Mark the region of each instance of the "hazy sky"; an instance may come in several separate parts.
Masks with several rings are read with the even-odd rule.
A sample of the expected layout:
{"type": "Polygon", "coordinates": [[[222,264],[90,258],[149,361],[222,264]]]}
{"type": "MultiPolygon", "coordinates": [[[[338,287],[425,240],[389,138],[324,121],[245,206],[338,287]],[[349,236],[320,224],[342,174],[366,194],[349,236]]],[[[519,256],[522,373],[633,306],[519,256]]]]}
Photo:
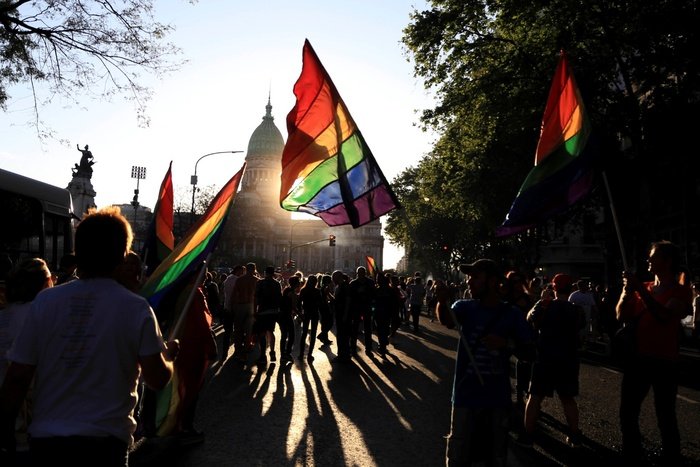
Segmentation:
{"type": "MultiPolygon", "coordinates": [[[[71,167],[81,159],[75,144],[90,146],[95,162],[92,180],[97,206],[130,203],[137,180],[130,179],[132,165],[147,167],[147,178],[140,181],[140,203],[153,208],[161,181],[172,159],[175,193],[191,190],[190,180],[197,158],[212,151],[247,150],[249,137],[262,120],[269,92],[276,124],[286,139],[286,116],[295,103],[292,88],[301,71],[301,57],[304,40],[309,40],[334,82],[385,175],[390,181],[408,165],[414,165],[430,148],[433,137],[417,129],[417,110],[433,106],[420,80],[413,77],[412,67],[400,43],[403,28],[408,24],[411,8],[425,9],[425,1],[408,0],[305,1],[269,0],[228,1],[201,0],[193,5],[183,0],[157,0],[155,17],[176,27],[169,39],[182,49],[187,65],[161,80],[148,79],[155,93],[148,107],[149,127],[139,128],[133,105],[118,98],[110,102],[82,99],[79,106],[56,99],[40,111],[40,118],[56,132],[56,139],[40,141],[34,128],[24,123],[31,119],[31,90],[23,87],[11,88],[7,112],[0,113],[0,164],[2,168],[64,188],[71,181],[71,167]]],[[[221,154],[203,159],[198,166],[199,186],[222,186],[241,166],[244,154],[221,154]]],[[[385,267],[393,267],[401,253],[387,242],[384,260],[385,267]]]]}

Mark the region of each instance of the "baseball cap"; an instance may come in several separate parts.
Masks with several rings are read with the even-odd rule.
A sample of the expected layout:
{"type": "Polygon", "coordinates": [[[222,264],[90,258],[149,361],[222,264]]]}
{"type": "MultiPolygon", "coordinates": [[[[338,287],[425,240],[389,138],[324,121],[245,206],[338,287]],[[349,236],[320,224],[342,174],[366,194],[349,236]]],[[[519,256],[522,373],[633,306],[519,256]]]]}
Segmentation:
{"type": "Polygon", "coordinates": [[[562,287],[571,287],[573,283],[573,279],[569,274],[559,273],[554,276],[552,280],[552,284],[554,285],[555,289],[562,287]]]}
{"type": "Polygon", "coordinates": [[[496,262],[490,259],[481,259],[469,264],[462,264],[458,267],[463,274],[473,275],[478,272],[483,272],[489,275],[498,277],[502,277],[502,273],[496,262]]]}

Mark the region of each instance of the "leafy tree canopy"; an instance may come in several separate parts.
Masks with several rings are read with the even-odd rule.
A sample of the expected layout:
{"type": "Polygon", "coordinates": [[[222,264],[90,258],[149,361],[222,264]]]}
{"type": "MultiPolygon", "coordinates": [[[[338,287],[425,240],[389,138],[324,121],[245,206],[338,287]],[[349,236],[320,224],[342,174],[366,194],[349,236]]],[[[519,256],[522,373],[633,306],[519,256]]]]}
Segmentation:
{"type": "Polygon", "coordinates": [[[181,64],[174,59],[180,51],[165,40],[172,27],[153,20],[153,0],[44,0],[0,0],[0,108],[6,110],[10,96],[7,89],[18,84],[30,87],[34,97],[35,124],[39,127],[39,115],[41,106],[51,101],[56,94],[75,102],[78,96],[108,97],[118,94],[134,101],[142,123],[148,123],[144,115],[145,105],[150,95],[149,89],[140,84],[143,72],[159,75],[177,69],[181,64]],[[41,95],[38,90],[40,82],[46,85],[46,93],[41,95]]]}
{"type": "MultiPolygon", "coordinates": [[[[560,50],[566,50],[603,153],[607,169],[613,171],[626,163],[641,167],[656,154],[650,146],[658,133],[666,135],[671,124],[658,126],[662,120],[678,122],[677,117],[697,103],[700,80],[697,57],[698,39],[697,29],[698,11],[696,3],[682,0],[662,0],[649,5],[629,0],[613,2],[596,0],[584,4],[562,0],[534,1],[433,0],[425,11],[414,11],[402,39],[414,66],[414,71],[437,96],[437,106],[423,111],[421,123],[440,135],[431,155],[399,175],[393,183],[407,215],[392,213],[386,225],[390,240],[406,246],[420,244],[425,257],[436,257],[438,245],[450,245],[452,263],[486,254],[497,259],[507,256],[528,263],[532,258],[528,235],[505,239],[495,239],[493,231],[502,222],[520,186],[533,163],[542,114],[560,50]],[[633,149],[622,156],[619,143],[628,139],[633,149]]],[[[688,157],[686,152],[671,157],[688,157]]]]}

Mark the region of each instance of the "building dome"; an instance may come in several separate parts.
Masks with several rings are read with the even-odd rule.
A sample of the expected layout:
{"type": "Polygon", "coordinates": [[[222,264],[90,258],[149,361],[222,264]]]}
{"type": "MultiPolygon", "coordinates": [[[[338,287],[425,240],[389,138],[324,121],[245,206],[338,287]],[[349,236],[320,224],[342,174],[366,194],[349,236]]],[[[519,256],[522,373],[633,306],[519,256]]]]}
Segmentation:
{"type": "Polygon", "coordinates": [[[261,124],[255,129],[249,141],[246,159],[248,162],[252,158],[270,156],[279,157],[283,151],[284,145],[284,140],[280,131],[274,123],[274,118],[271,114],[272,107],[269,98],[266,107],[266,113],[261,124]]]}
{"type": "Polygon", "coordinates": [[[262,203],[261,199],[259,194],[253,191],[242,191],[236,195],[235,202],[237,206],[242,207],[244,206],[247,207],[259,209],[261,207],[262,203]]]}

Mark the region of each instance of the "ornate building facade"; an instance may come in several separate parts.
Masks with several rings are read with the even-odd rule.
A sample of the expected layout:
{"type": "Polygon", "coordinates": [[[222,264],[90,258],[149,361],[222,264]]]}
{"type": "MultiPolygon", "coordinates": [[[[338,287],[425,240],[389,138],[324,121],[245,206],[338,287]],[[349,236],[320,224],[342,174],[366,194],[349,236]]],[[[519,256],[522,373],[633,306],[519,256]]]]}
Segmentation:
{"type": "Polygon", "coordinates": [[[328,227],[323,221],[312,216],[297,219],[289,212],[282,209],[279,205],[281,161],[284,144],[284,138],[275,123],[271,112],[272,108],[269,99],[262,122],[251,135],[246,153],[246,169],[223,236],[217,249],[218,265],[232,266],[250,261],[256,262],[259,269],[270,264],[288,272],[292,269],[287,267],[291,260],[297,269],[305,273],[328,272],[338,269],[352,275],[357,266],[366,266],[365,256],[372,256],[381,270],[384,240],[379,219],[354,230],[351,226],[328,227]],[[329,237],[335,235],[335,246],[330,246],[329,237]]]}

